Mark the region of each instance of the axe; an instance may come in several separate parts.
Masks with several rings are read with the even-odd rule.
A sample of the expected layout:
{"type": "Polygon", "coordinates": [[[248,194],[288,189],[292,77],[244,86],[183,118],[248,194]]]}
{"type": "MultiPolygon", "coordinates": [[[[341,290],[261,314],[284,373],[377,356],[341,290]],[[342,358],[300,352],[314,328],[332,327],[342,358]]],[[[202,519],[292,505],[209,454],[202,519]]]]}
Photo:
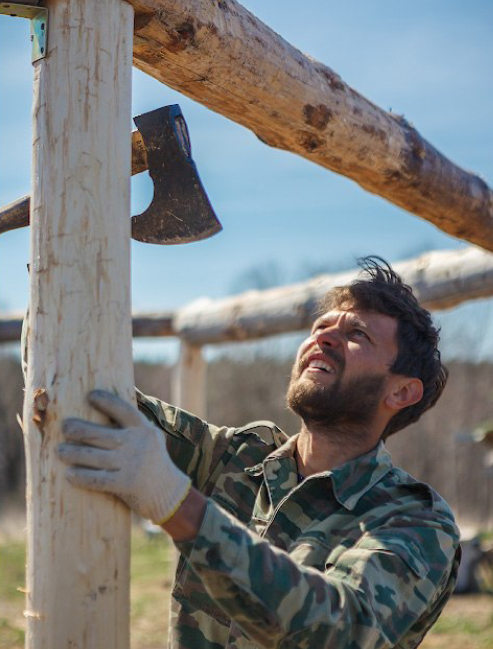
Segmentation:
{"type": "MultiPolygon", "coordinates": [[[[154,185],[154,194],[152,202],[144,212],[132,217],[132,238],[146,243],[165,244],[181,244],[205,239],[219,232],[222,228],[207,197],[191,154],[190,140],[186,123],[179,106],[175,104],[146,113],[133,118],[138,130],[132,132],[132,176],[148,170],[154,185]]],[[[25,196],[0,209],[0,233],[27,226],[30,221],[30,196],[25,196]]]]}

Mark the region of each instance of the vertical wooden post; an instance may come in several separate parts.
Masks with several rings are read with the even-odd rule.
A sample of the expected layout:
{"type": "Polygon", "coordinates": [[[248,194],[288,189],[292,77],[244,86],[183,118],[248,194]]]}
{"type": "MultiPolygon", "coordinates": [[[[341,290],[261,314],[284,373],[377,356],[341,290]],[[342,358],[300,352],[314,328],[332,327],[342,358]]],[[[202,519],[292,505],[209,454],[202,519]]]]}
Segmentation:
{"type": "Polygon", "coordinates": [[[180,352],[173,379],[173,393],[172,398],[174,404],[204,419],[206,418],[206,362],[203,356],[201,347],[192,345],[182,340],[180,346],[180,352]]]}
{"type": "Polygon", "coordinates": [[[79,648],[127,649],[129,645],[129,548],[130,518],[127,508],[114,498],[71,488],[65,479],[65,468],[56,458],[56,446],[61,440],[61,422],[67,415],[101,421],[85,400],[89,390],[96,387],[113,390],[130,401],[133,397],[129,282],[131,77],[133,26],[133,9],[121,0],[47,0],[50,17],[47,58],[35,64],[33,172],[31,234],[32,242],[28,366],[24,413],[24,427],[28,473],[27,498],[28,503],[27,632],[26,646],[32,649],[79,648]]]}

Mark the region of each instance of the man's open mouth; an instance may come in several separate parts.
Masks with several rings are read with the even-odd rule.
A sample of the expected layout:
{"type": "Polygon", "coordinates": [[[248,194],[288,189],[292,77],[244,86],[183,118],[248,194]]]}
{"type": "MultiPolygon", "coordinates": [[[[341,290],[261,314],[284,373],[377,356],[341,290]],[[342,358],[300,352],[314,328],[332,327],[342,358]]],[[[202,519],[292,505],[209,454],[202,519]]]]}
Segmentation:
{"type": "Polygon", "coordinates": [[[310,361],[305,369],[312,369],[319,370],[324,372],[333,374],[335,371],[333,367],[328,363],[322,360],[314,359],[310,361]]]}

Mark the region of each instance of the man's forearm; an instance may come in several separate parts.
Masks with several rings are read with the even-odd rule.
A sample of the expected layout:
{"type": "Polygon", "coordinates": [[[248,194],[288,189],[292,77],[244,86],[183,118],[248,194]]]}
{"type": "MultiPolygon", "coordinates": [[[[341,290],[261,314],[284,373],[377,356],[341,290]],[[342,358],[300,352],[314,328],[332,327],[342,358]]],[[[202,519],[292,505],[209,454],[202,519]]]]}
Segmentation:
{"type": "Polygon", "coordinates": [[[192,488],[187,496],[176,512],[166,523],[162,524],[162,528],[175,542],[184,542],[193,540],[197,535],[199,531],[204,517],[207,501],[207,499],[199,492],[196,489],[192,488]]]}

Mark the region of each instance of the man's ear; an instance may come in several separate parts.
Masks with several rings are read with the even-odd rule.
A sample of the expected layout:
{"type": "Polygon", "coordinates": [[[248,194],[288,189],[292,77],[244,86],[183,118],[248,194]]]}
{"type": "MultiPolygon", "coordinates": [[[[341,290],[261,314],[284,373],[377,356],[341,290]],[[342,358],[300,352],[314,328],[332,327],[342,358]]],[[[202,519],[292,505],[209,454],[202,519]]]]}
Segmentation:
{"type": "Polygon", "coordinates": [[[403,377],[396,377],[397,379],[392,387],[392,389],[385,399],[385,405],[392,410],[397,411],[417,403],[422,399],[423,393],[423,385],[421,380],[417,378],[403,377]]]}

